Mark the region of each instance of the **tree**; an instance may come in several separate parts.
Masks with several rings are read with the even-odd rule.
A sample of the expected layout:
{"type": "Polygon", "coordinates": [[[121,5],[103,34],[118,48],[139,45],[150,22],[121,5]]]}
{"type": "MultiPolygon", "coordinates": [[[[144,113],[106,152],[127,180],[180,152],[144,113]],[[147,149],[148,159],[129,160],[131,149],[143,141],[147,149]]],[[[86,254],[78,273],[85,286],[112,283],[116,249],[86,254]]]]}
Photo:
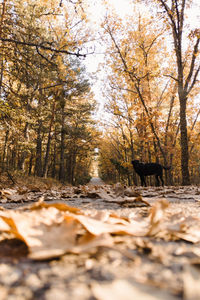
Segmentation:
{"type": "MultiPolygon", "coordinates": [[[[119,94],[123,92],[123,99],[125,111],[123,107],[123,117],[129,120],[129,124],[133,124],[135,119],[140,119],[141,126],[138,126],[138,133],[144,141],[149,135],[153,135],[154,142],[153,142],[155,154],[158,148],[163,158],[165,164],[167,164],[166,153],[158,130],[159,124],[157,100],[163,98],[163,82],[162,73],[163,69],[159,62],[164,60],[165,47],[163,44],[163,32],[162,28],[158,31],[152,19],[147,16],[142,16],[139,12],[137,18],[130,18],[125,24],[119,19],[107,18],[104,24],[105,34],[110,38],[111,44],[109,47],[109,56],[107,64],[110,68],[112,74],[109,78],[111,88],[115,89],[119,94]],[[159,52],[161,47],[164,52],[159,52]]],[[[156,160],[160,159],[157,153],[156,160]]],[[[133,144],[132,142],[132,157],[133,155],[133,144]]],[[[132,130],[129,125],[129,130],[131,133],[132,130]]]]}
{"type": "MultiPolygon", "coordinates": [[[[198,30],[189,31],[184,18],[184,11],[186,6],[184,1],[172,1],[173,5],[163,23],[163,10],[157,14],[158,7],[149,7],[150,13],[148,13],[148,4],[142,14],[137,9],[131,11],[135,12],[125,20],[121,20],[118,16],[111,11],[102,25],[104,29],[104,42],[107,47],[108,56],[104,67],[107,71],[108,77],[107,89],[105,93],[109,110],[116,119],[120,116],[123,127],[127,126],[124,135],[132,145],[133,152],[140,160],[161,160],[166,165],[170,164],[175,165],[173,173],[178,174],[182,169],[182,184],[188,184],[186,165],[188,171],[188,144],[187,131],[191,132],[192,124],[198,127],[198,122],[194,122],[196,118],[193,108],[188,115],[186,103],[190,102],[190,107],[194,107],[194,98],[198,94],[197,87],[199,68],[198,61],[199,35],[198,30]],[[167,34],[171,26],[175,28],[174,35],[177,39],[174,45],[178,47],[172,56],[173,50],[169,44],[169,38],[167,34]],[[176,21],[169,22],[170,17],[176,21]],[[127,134],[128,130],[131,134],[127,134]]],[[[156,2],[167,6],[170,1],[151,1],[151,4],[156,2]]]]}
{"type": "MultiPolygon", "coordinates": [[[[1,141],[2,163],[15,170],[19,168],[22,172],[39,176],[51,176],[60,178],[63,182],[66,178],[67,160],[68,154],[71,150],[71,145],[75,145],[75,161],[81,163],[83,173],[88,175],[90,161],[87,157],[94,147],[93,138],[95,134],[94,125],[92,121],[92,113],[95,108],[95,104],[90,89],[90,84],[82,63],[78,58],[86,56],[80,51],[89,35],[89,29],[87,34],[83,25],[85,18],[82,14],[77,12],[77,4],[74,11],[74,3],[66,1],[61,6],[55,1],[43,1],[39,3],[33,0],[25,2],[21,0],[11,1],[7,0],[2,3],[2,10],[3,14],[0,21],[1,41],[1,51],[6,49],[7,55],[2,59],[1,78],[0,120],[2,136],[1,141]],[[79,128],[79,132],[69,130],[72,126],[75,118],[79,128]],[[83,118],[85,111],[87,109],[87,117],[83,118]],[[86,109],[82,109],[84,101],[86,109]],[[81,143],[82,137],[86,143],[81,143]],[[71,113],[70,109],[75,110],[71,113]]],[[[80,174],[76,169],[75,163],[71,182],[75,183],[80,174]]]]}
{"type": "Polygon", "coordinates": [[[200,64],[198,60],[198,56],[200,37],[200,33],[198,29],[191,32],[189,36],[195,40],[194,43],[193,49],[191,50],[191,54],[184,57],[184,43],[183,38],[186,38],[184,34],[185,17],[185,13],[186,5],[190,5],[191,1],[183,0],[172,0],[170,1],[158,0],[158,2],[167,14],[168,22],[171,27],[176,57],[177,71],[177,77],[173,79],[177,82],[178,88],[178,93],[180,109],[180,122],[181,144],[181,153],[182,185],[190,185],[190,179],[188,163],[189,163],[188,141],[187,118],[187,101],[189,96],[197,81],[200,69],[200,64]]]}

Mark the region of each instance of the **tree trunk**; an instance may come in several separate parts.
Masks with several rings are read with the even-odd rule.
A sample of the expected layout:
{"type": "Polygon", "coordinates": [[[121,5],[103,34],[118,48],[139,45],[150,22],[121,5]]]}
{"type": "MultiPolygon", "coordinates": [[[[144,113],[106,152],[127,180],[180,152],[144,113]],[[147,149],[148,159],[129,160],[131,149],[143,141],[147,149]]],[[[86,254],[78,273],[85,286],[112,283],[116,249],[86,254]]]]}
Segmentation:
{"type": "Polygon", "coordinates": [[[5,162],[6,154],[7,145],[9,133],[9,129],[7,129],[6,132],[5,138],[3,151],[2,166],[2,170],[4,170],[4,169],[5,165],[4,167],[5,162]]]}
{"type": "Polygon", "coordinates": [[[15,145],[12,151],[10,164],[11,168],[15,170],[16,168],[16,152],[15,145]]]}
{"type": "Polygon", "coordinates": [[[196,36],[196,42],[193,49],[191,59],[187,59],[189,67],[189,72],[184,72],[184,66],[185,64],[183,56],[182,57],[183,51],[182,43],[184,28],[184,21],[186,4],[185,0],[180,1],[176,0],[171,1],[171,9],[168,5],[166,1],[158,0],[168,15],[169,23],[172,29],[175,53],[176,53],[177,73],[177,78],[174,78],[178,84],[178,92],[180,107],[180,126],[181,142],[180,140],[181,148],[181,156],[182,178],[182,185],[189,185],[190,183],[189,169],[188,164],[189,160],[188,147],[188,143],[187,124],[186,111],[187,99],[189,94],[197,81],[198,76],[200,69],[198,62],[197,63],[197,69],[195,68],[195,64],[197,59],[198,49],[200,41],[199,35],[196,36]]]}
{"type": "Polygon", "coordinates": [[[52,131],[51,133],[54,118],[55,112],[55,101],[53,104],[52,110],[52,114],[50,122],[49,129],[47,144],[45,157],[44,162],[43,172],[42,176],[46,178],[47,176],[48,167],[47,169],[49,158],[50,148],[52,137],[52,131]]]}
{"type": "MultiPolygon", "coordinates": [[[[27,151],[22,148],[22,150],[21,154],[19,158],[18,165],[19,170],[20,170],[24,171],[25,169],[25,160],[27,156],[27,151]]],[[[28,137],[28,127],[29,125],[27,121],[24,128],[24,140],[27,141],[28,137]]]]}
{"type": "Polygon", "coordinates": [[[53,158],[52,169],[51,174],[52,178],[55,178],[56,176],[56,160],[57,162],[56,157],[57,157],[56,154],[57,150],[56,139],[56,127],[55,125],[54,136],[54,143],[53,154],[53,158]]]}
{"type": "Polygon", "coordinates": [[[37,133],[37,137],[36,152],[36,156],[35,171],[35,175],[41,177],[42,175],[42,143],[41,134],[42,122],[40,119],[37,133]]]}
{"type": "Polygon", "coordinates": [[[188,163],[189,159],[188,146],[188,139],[187,128],[186,109],[186,98],[182,97],[180,97],[180,127],[181,141],[180,139],[181,147],[181,158],[182,184],[184,185],[188,185],[190,184],[190,180],[188,163]]]}
{"type": "Polygon", "coordinates": [[[61,134],[60,151],[60,161],[59,176],[59,180],[62,182],[66,181],[65,180],[65,166],[64,162],[65,146],[65,129],[64,124],[65,126],[65,120],[64,109],[63,107],[62,114],[62,119],[61,130],[61,134]]]}
{"type": "Polygon", "coordinates": [[[32,172],[33,160],[33,151],[31,151],[31,154],[29,162],[29,171],[28,175],[31,176],[32,172]]]}
{"type": "Polygon", "coordinates": [[[71,172],[70,176],[71,174],[70,178],[71,176],[70,180],[70,183],[73,185],[75,181],[75,174],[76,160],[76,155],[74,152],[72,155],[72,159],[71,172]]]}

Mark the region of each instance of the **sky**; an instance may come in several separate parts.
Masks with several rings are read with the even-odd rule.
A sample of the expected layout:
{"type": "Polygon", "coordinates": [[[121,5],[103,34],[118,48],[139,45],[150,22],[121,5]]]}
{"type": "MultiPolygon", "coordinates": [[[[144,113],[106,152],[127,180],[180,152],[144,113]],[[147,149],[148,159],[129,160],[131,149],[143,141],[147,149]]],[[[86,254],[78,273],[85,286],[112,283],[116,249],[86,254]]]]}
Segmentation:
{"type": "MultiPolygon", "coordinates": [[[[125,17],[126,14],[130,13],[131,0],[107,0],[107,1],[111,7],[112,6],[120,16],[121,17],[125,17]]],[[[90,0],[91,12],[91,18],[95,23],[95,21],[98,22],[98,19],[101,19],[103,14],[104,9],[103,8],[102,1],[100,0],[92,0],[91,2],[90,0]]]]}

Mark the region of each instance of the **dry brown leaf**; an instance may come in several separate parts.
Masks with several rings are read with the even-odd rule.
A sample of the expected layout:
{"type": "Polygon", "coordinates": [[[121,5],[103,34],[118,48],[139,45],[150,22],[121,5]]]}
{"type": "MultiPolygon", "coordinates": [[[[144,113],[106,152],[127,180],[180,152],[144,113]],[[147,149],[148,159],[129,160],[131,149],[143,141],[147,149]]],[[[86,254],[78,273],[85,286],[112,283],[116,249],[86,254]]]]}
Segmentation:
{"type": "Polygon", "coordinates": [[[126,199],[122,201],[121,202],[120,204],[125,207],[138,207],[147,206],[151,206],[148,202],[142,199],[141,195],[137,196],[139,197],[133,199],[129,198],[126,199]]]}
{"type": "Polygon", "coordinates": [[[89,216],[97,220],[104,222],[107,222],[111,224],[121,224],[128,225],[130,222],[129,218],[123,217],[118,216],[117,214],[111,213],[108,211],[96,211],[95,214],[89,216]]]}
{"type": "Polygon", "coordinates": [[[9,226],[5,229],[1,231],[5,231],[12,234],[17,238],[25,242],[23,235],[21,235],[15,223],[15,222],[12,217],[10,217],[4,215],[2,216],[1,217],[3,222],[4,220],[4,223],[7,223],[5,224],[9,226]]]}
{"type": "Polygon", "coordinates": [[[75,246],[75,241],[76,237],[79,227],[78,223],[71,217],[65,217],[56,209],[52,207],[46,209],[42,209],[38,211],[25,212],[21,213],[12,211],[8,212],[2,212],[1,217],[6,224],[9,225],[9,230],[5,230],[9,233],[11,233],[17,237],[25,242],[29,249],[29,257],[35,259],[45,259],[59,256],[63,254],[75,246]],[[5,216],[9,214],[9,217],[5,216]]]}
{"type": "Polygon", "coordinates": [[[27,194],[29,191],[27,187],[25,186],[21,186],[17,188],[17,190],[18,194],[23,195],[23,194],[27,194]]]}
{"type": "Polygon", "coordinates": [[[30,210],[35,210],[43,208],[48,208],[53,207],[59,210],[60,211],[66,212],[70,212],[75,214],[79,214],[81,212],[78,208],[72,207],[66,204],[62,203],[54,203],[50,204],[43,202],[44,200],[44,198],[40,198],[42,199],[40,200],[32,206],[31,205],[30,210]]]}
{"type": "Polygon", "coordinates": [[[4,189],[2,190],[1,191],[1,196],[2,198],[0,199],[1,203],[14,202],[23,202],[24,198],[25,200],[25,195],[21,193],[17,193],[19,192],[15,189],[4,189]]]}
{"type": "Polygon", "coordinates": [[[150,222],[150,227],[147,235],[156,235],[161,229],[161,224],[163,223],[164,219],[165,211],[169,204],[165,199],[160,199],[153,205],[150,211],[150,216],[149,214],[150,222]]]}
{"type": "Polygon", "coordinates": [[[130,197],[137,197],[141,196],[140,193],[136,192],[135,190],[130,187],[127,187],[124,191],[124,195],[130,197]]]}
{"type": "Polygon", "coordinates": [[[179,222],[177,222],[176,226],[171,227],[170,225],[169,228],[169,232],[171,232],[173,236],[179,239],[181,239],[192,243],[196,243],[200,242],[200,219],[191,217],[186,218],[186,216],[183,221],[179,222]]]}
{"type": "MultiPolygon", "coordinates": [[[[108,201],[112,201],[111,202],[117,197],[115,196],[110,193],[107,193],[109,192],[103,189],[101,189],[98,193],[101,199],[108,201]]],[[[118,198],[120,198],[119,196],[118,198]]]]}
{"type": "Polygon", "coordinates": [[[6,196],[6,197],[17,193],[17,190],[16,189],[12,189],[6,188],[8,189],[2,189],[1,191],[1,195],[6,196]]]}
{"type": "Polygon", "coordinates": [[[23,202],[24,198],[25,200],[25,195],[14,194],[12,195],[7,196],[7,198],[9,201],[10,202],[23,202]]]}
{"type": "Polygon", "coordinates": [[[86,232],[78,241],[77,245],[76,246],[72,248],[70,252],[76,253],[89,252],[93,251],[96,247],[102,246],[107,247],[112,247],[113,245],[113,240],[109,234],[104,234],[97,236],[90,234],[92,233],[86,232]]]}
{"type": "Polygon", "coordinates": [[[3,218],[0,218],[0,231],[3,232],[7,232],[11,229],[10,228],[9,224],[5,221],[4,220],[3,218]]]}
{"type": "Polygon", "coordinates": [[[133,221],[129,223],[122,219],[120,225],[120,220],[116,218],[116,219],[112,218],[111,220],[110,218],[111,223],[110,225],[109,220],[108,218],[108,222],[103,222],[87,216],[81,215],[74,215],[75,219],[79,221],[84,227],[89,232],[94,235],[100,235],[106,233],[125,234],[129,234],[137,236],[140,235],[145,235],[146,233],[146,223],[141,221],[133,221]]]}

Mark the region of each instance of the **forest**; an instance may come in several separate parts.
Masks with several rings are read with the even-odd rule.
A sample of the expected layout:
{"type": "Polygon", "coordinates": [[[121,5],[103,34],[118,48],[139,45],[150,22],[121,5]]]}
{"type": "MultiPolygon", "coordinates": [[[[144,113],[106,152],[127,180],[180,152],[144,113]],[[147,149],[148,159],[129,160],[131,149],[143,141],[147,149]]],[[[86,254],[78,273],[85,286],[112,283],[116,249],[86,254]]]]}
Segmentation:
{"type": "Polygon", "coordinates": [[[80,0],[42,1],[2,0],[1,5],[0,34],[0,115],[0,164],[2,172],[7,172],[11,176],[32,176],[56,179],[63,183],[75,185],[87,183],[91,177],[91,166],[96,157],[94,149],[98,149],[98,162],[99,176],[107,183],[121,182],[130,185],[136,185],[140,183],[130,163],[134,158],[144,162],[157,162],[172,168],[165,175],[167,185],[187,185],[200,183],[200,143],[199,72],[200,68],[199,53],[200,34],[197,21],[193,16],[198,9],[198,1],[171,1],[171,6],[165,0],[139,1],[130,1],[131,12],[122,18],[109,1],[101,1],[102,12],[95,23],[93,2],[80,0]],[[92,56],[99,62],[95,72],[89,72],[87,64],[92,56]]]}
{"type": "Polygon", "coordinates": [[[0,275],[0,300],[7,300],[169,300],[200,300],[200,88],[200,55],[199,0],[0,0],[0,275]],[[140,163],[156,163],[165,169],[163,186],[157,186],[153,174],[145,174],[140,163]],[[146,184],[144,179],[138,171],[139,165],[146,179],[146,184]]]}

